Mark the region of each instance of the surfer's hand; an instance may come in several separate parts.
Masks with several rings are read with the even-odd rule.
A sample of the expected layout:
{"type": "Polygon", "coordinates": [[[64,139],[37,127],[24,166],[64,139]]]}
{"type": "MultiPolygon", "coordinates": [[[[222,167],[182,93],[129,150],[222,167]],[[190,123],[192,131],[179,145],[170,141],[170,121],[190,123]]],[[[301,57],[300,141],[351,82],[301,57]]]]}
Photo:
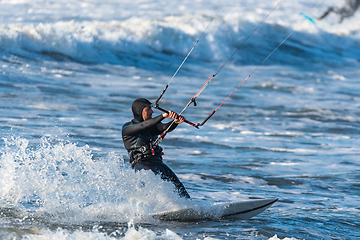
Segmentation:
{"type": "Polygon", "coordinates": [[[165,118],[177,118],[178,116],[178,114],[170,110],[166,113],[164,113],[161,115],[165,118]]]}
{"type": "Polygon", "coordinates": [[[185,121],[185,118],[183,116],[179,115],[176,113],[172,111],[167,112],[169,113],[165,113],[161,114],[164,116],[162,117],[169,118],[173,118],[175,119],[175,123],[178,124],[179,124],[185,121]]]}
{"type": "Polygon", "coordinates": [[[179,117],[173,121],[177,124],[179,124],[185,121],[186,120],[183,116],[179,115],[181,116],[177,116],[179,117]]]}

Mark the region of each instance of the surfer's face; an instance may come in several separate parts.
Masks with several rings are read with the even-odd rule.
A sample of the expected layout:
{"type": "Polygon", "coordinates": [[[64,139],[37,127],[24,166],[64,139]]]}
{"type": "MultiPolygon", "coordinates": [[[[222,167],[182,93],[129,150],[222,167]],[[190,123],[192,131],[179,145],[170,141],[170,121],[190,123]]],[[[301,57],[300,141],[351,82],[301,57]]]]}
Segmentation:
{"type": "Polygon", "coordinates": [[[153,111],[151,107],[151,105],[147,105],[142,111],[142,116],[144,121],[152,118],[152,115],[153,111]]]}

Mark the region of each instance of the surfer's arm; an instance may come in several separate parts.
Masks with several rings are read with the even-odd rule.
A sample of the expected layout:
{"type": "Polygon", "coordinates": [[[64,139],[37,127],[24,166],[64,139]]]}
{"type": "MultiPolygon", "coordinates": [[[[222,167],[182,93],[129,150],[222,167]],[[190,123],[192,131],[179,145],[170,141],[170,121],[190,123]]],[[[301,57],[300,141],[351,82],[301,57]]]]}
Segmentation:
{"type": "Polygon", "coordinates": [[[159,116],[134,124],[125,125],[122,130],[123,135],[132,135],[140,133],[144,131],[147,131],[156,126],[164,119],[163,115],[159,115],[159,116]]]}

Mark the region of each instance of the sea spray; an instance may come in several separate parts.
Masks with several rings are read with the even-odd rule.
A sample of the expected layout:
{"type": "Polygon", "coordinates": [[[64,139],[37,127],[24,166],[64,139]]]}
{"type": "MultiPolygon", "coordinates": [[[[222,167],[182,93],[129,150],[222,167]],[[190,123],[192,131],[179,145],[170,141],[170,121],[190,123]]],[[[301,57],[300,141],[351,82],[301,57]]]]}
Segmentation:
{"type": "Polygon", "coordinates": [[[95,157],[87,145],[80,146],[67,140],[60,140],[49,137],[42,137],[38,143],[31,143],[26,139],[18,137],[3,138],[5,146],[1,151],[0,174],[7,177],[1,177],[1,199],[2,205],[25,211],[23,214],[42,219],[46,218],[52,221],[80,223],[86,221],[127,221],[131,219],[138,219],[158,211],[168,210],[180,205],[185,204],[185,200],[180,200],[171,183],[162,181],[160,176],[156,176],[150,171],[135,172],[125,164],[123,159],[113,153],[100,157],[95,157]]]}

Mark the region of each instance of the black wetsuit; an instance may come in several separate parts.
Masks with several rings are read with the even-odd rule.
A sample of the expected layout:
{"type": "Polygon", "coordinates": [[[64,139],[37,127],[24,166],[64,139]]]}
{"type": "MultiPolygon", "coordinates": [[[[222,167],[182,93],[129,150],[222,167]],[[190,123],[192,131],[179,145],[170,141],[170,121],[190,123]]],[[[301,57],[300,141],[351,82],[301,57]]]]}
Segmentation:
{"type": "MultiPolygon", "coordinates": [[[[153,143],[162,132],[170,126],[171,122],[166,124],[160,123],[164,118],[162,115],[143,121],[142,115],[142,111],[147,105],[151,104],[147,99],[138,99],[134,101],[132,108],[134,116],[134,119],[130,122],[125,123],[122,129],[122,136],[125,148],[127,149],[130,157],[130,165],[136,170],[151,170],[156,174],[161,174],[162,179],[173,182],[181,197],[191,198],[190,197],[185,188],[176,175],[162,160],[162,148],[159,146],[154,147],[153,143]]],[[[170,131],[174,130],[178,125],[174,123],[170,129],[170,131]]]]}
{"type": "Polygon", "coordinates": [[[325,18],[331,11],[340,15],[340,18],[339,23],[341,23],[342,22],[344,18],[351,17],[356,11],[359,8],[360,4],[360,0],[345,0],[346,4],[345,6],[341,8],[339,7],[331,7],[318,19],[321,19],[325,18]]]}

